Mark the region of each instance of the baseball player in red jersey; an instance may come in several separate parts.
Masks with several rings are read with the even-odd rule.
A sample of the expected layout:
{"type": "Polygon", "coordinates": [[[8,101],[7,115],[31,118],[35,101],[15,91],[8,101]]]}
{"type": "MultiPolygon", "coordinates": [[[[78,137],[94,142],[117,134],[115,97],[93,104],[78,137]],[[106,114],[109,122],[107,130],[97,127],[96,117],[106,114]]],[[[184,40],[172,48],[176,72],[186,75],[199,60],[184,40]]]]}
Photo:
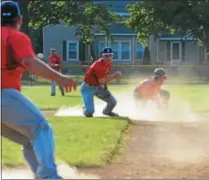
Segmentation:
{"type": "MultiPolygon", "coordinates": [[[[61,72],[62,67],[62,63],[61,56],[57,54],[56,49],[52,48],[51,48],[50,52],[51,54],[48,59],[49,59],[49,66],[55,70],[59,72],[61,72]]],[[[55,96],[56,94],[56,83],[55,81],[51,81],[51,96],[55,96]]],[[[64,91],[63,87],[59,85],[60,93],[61,91],[62,96],[64,96],[64,91]]]]}
{"type": "Polygon", "coordinates": [[[155,69],[152,77],[144,80],[135,88],[134,92],[134,96],[136,100],[141,100],[145,102],[149,100],[153,100],[154,101],[160,106],[160,99],[162,98],[165,105],[168,106],[168,103],[170,98],[170,94],[168,91],[161,89],[162,85],[163,85],[167,78],[167,76],[164,69],[162,68],[158,68],[156,69],[155,69]]]}
{"type": "Polygon", "coordinates": [[[4,137],[23,146],[23,154],[27,162],[37,179],[63,179],[58,175],[54,154],[54,135],[51,127],[39,109],[21,93],[21,78],[23,73],[26,69],[31,72],[46,79],[55,81],[64,88],[69,91],[73,88],[77,88],[75,82],[69,77],[65,76],[54,70],[42,61],[36,58],[36,56],[33,50],[30,38],[25,34],[19,31],[22,24],[22,15],[18,3],[11,1],[3,1],[1,4],[1,49],[2,53],[1,64],[1,102],[2,122],[1,120],[2,127],[1,132],[3,137],[4,137]]]}
{"type": "Polygon", "coordinates": [[[112,95],[108,89],[108,83],[114,79],[120,78],[123,74],[119,71],[116,71],[114,74],[110,75],[110,71],[112,66],[112,61],[113,53],[111,48],[105,48],[100,59],[95,62],[90,66],[85,74],[84,81],[81,86],[81,93],[83,100],[84,105],[83,112],[86,117],[93,117],[94,109],[94,96],[96,96],[107,103],[107,105],[103,111],[103,114],[110,116],[118,116],[118,114],[117,114],[112,111],[116,105],[116,100],[112,95]]]}

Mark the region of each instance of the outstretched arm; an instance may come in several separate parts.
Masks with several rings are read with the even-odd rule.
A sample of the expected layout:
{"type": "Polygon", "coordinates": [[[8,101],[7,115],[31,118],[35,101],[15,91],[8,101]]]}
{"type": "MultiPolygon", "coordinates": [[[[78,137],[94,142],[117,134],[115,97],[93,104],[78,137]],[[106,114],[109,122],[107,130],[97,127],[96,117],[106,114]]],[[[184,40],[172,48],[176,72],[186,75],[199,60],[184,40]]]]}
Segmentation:
{"type": "Polygon", "coordinates": [[[40,76],[46,79],[56,81],[58,84],[59,82],[62,77],[62,75],[58,72],[52,69],[51,67],[40,60],[36,58],[30,57],[32,58],[26,58],[22,60],[22,65],[29,71],[37,75],[38,76],[40,76]]]}
{"type": "Polygon", "coordinates": [[[162,89],[161,88],[159,93],[164,102],[164,104],[168,106],[168,105],[170,98],[170,92],[169,92],[166,90],[162,89]]]}

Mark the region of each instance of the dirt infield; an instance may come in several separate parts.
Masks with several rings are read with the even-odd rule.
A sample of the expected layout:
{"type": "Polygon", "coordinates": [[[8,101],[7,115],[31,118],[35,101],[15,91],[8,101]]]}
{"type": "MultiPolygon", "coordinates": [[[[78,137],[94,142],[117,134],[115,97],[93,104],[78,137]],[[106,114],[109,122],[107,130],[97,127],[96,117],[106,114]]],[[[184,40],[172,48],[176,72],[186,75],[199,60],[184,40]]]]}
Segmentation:
{"type": "Polygon", "coordinates": [[[178,179],[187,178],[209,178],[209,137],[208,139],[209,131],[209,123],[189,123],[191,124],[175,123],[164,124],[162,123],[144,123],[132,127],[130,137],[126,146],[118,162],[111,164],[104,168],[86,169],[80,169],[80,172],[95,174],[102,178],[129,178],[133,179],[150,178],[174,178],[178,179]]]}
{"type": "Polygon", "coordinates": [[[179,117],[184,118],[188,117],[190,120],[189,112],[186,112],[184,116],[180,116],[180,111],[176,114],[168,114],[173,115],[174,121],[170,120],[161,122],[157,121],[140,121],[131,127],[128,139],[126,145],[121,153],[118,157],[116,162],[110,164],[103,168],[79,169],[79,172],[87,174],[93,174],[105,179],[121,178],[132,179],[152,178],[155,179],[161,178],[166,179],[177,179],[188,178],[192,179],[199,178],[209,179],[209,123],[207,123],[209,116],[209,114],[205,114],[197,115],[201,121],[190,121],[186,120],[177,122],[176,118],[179,117]]]}

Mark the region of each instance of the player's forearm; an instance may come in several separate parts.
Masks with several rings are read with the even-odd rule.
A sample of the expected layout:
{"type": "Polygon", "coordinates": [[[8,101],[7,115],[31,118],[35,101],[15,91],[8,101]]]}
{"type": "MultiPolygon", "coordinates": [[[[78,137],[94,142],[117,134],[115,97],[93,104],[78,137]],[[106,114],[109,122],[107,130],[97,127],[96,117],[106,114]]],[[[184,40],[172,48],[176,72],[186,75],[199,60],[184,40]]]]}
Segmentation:
{"type": "Polygon", "coordinates": [[[106,83],[107,83],[115,79],[116,78],[112,75],[108,75],[106,79],[106,83]]]}
{"type": "Polygon", "coordinates": [[[58,82],[61,77],[62,79],[62,75],[58,72],[54,70],[48,65],[36,58],[27,58],[22,61],[23,66],[29,71],[37,75],[38,76],[40,76],[46,79],[51,80],[58,82]]]}

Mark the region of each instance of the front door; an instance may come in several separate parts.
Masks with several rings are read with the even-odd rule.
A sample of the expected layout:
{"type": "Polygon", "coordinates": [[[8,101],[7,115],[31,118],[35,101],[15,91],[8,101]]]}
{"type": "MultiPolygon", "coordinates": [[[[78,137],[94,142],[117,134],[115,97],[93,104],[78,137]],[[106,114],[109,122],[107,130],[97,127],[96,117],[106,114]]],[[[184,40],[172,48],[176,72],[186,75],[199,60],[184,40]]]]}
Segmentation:
{"type": "Polygon", "coordinates": [[[181,42],[177,41],[172,41],[171,44],[171,61],[180,62],[181,60],[181,51],[182,47],[181,46],[181,42]]]}

